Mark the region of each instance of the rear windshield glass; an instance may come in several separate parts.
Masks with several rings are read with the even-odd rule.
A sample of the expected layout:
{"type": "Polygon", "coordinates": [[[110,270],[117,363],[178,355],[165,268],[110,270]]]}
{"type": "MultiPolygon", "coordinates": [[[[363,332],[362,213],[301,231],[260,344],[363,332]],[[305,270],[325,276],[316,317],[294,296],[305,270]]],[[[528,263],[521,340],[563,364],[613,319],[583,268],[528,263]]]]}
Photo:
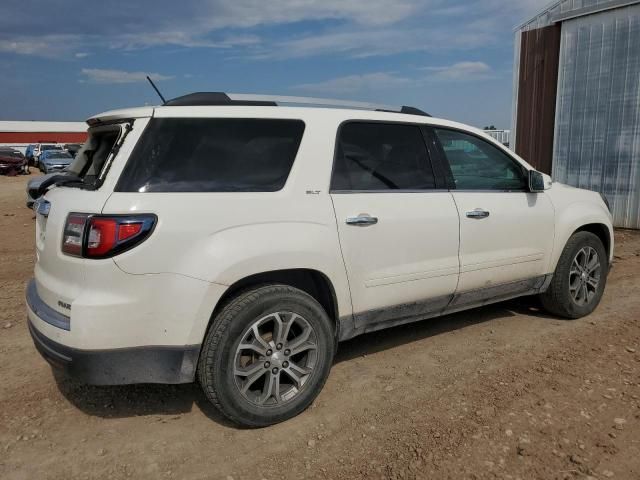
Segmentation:
{"type": "Polygon", "coordinates": [[[162,118],[151,120],[122,173],[116,191],[129,192],[221,192],[244,191],[278,191],[284,186],[299,147],[304,129],[304,122],[297,120],[262,119],[203,119],[162,118]]]}

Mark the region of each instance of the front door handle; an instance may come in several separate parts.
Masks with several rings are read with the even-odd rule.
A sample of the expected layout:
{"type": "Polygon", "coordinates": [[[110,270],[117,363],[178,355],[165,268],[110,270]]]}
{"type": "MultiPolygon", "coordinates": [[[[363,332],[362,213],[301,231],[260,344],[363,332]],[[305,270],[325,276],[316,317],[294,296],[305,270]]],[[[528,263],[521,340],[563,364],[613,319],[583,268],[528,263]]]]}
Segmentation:
{"type": "Polygon", "coordinates": [[[476,208],[476,209],[466,212],[466,217],[476,219],[480,219],[489,217],[490,213],[490,212],[480,208],[476,208]]]}
{"type": "Polygon", "coordinates": [[[366,226],[373,225],[378,223],[378,217],[373,217],[367,214],[360,214],[355,217],[348,217],[346,220],[346,224],[350,225],[359,226],[366,226]]]}

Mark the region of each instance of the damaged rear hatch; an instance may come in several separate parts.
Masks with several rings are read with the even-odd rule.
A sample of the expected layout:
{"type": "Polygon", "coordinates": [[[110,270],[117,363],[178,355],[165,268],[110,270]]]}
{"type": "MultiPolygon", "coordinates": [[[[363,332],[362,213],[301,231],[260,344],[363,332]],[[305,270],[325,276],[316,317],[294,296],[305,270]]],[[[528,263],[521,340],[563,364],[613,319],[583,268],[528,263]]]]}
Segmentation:
{"type": "Polygon", "coordinates": [[[35,283],[28,288],[36,289],[39,299],[62,315],[70,316],[74,301],[87,286],[86,270],[91,262],[99,269],[101,262],[109,262],[113,266],[112,260],[88,260],[74,253],[74,245],[81,241],[82,236],[73,214],[99,214],[112,192],[124,163],[153,112],[153,108],[141,108],[108,113],[89,119],[88,139],[71,164],[63,173],[49,176],[37,186],[37,192],[30,192],[37,198],[34,208],[36,219],[36,250],[35,283]]]}

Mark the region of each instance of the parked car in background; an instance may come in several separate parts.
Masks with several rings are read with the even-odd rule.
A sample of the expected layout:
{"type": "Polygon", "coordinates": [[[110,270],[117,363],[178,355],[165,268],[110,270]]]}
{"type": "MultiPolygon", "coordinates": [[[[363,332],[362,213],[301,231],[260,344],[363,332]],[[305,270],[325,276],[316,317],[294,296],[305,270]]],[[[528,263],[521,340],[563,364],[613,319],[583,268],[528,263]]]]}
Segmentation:
{"type": "Polygon", "coordinates": [[[36,270],[26,292],[29,331],[41,356],[70,375],[89,384],[180,383],[199,381],[208,400],[233,422],[254,427],[277,423],[299,414],[313,402],[327,380],[339,342],[365,333],[527,295],[539,295],[543,306],[554,316],[575,320],[595,310],[604,292],[614,247],[612,220],[606,199],[598,193],[557,184],[484,132],[456,122],[434,118],[416,108],[332,101],[315,100],[200,92],[171,100],[162,106],[110,111],[91,117],[88,142],[65,174],[41,184],[44,194],[36,201],[36,270]]]}
{"type": "Polygon", "coordinates": [[[23,173],[28,173],[28,162],[25,156],[20,151],[10,148],[0,148],[0,174],[12,176],[23,173]]]}
{"type": "Polygon", "coordinates": [[[63,149],[61,145],[55,144],[49,144],[42,143],[38,144],[34,144],[32,152],[33,164],[35,166],[39,166],[39,162],[41,154],[46,151],[51,150],[55,150],[62,151],[63,149]]]}
{"type": "Polygon", "coordinates": [[[64,146],[64,150],[65,150],[75,158],[75,157],[80,149],[82,148],[82,144],[76,144],[78,143],[74,144],[65,144],[64,146]]]}
{"type": "Polygon", "coordinates": [[[50,173],[63,170],[74,160],[73,156],[69,153],[63,150],[55,150],[52,149],[43,151],[40,155],[39,164],[40,170],[45,173],[50,173]]]}

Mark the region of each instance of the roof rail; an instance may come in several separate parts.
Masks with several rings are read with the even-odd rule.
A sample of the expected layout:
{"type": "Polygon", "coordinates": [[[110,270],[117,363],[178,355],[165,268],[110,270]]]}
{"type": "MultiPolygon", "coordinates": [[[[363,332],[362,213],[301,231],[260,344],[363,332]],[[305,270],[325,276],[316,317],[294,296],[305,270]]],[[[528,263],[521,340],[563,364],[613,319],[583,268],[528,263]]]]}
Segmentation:
{"type": "Polygon", "coordinates": [[[300,105],[320,107],[347,108],[401,113],[426,116],[431,115],[414,107],[404,106],[397,107],[372,103],[309,97],[287,96],[278,96],[254,94],[241,94],[218,92],[196,92],[172,99],[164,103],[165,106],[241,105],[248,106],[271,106],[300,105]]]}

